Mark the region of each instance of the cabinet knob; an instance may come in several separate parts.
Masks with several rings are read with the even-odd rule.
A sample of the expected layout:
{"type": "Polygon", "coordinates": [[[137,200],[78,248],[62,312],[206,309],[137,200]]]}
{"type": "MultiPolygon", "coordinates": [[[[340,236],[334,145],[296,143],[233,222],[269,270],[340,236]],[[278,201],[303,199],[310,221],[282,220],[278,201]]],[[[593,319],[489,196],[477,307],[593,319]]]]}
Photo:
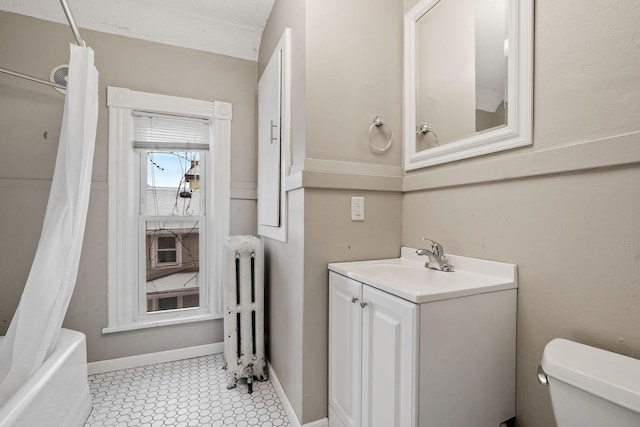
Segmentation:
{"type": "Polygon", "coordinates": [[[368,304],[369,303],[364,302],[360,302],[360,304],[361,308],[365,308],[368,304]]]}
{"type": "Polygon", "coordinates": [[[353,296],[351,300],[352,303],[356,303],[358,300],[358,298],[354,296],[353,296]]]}

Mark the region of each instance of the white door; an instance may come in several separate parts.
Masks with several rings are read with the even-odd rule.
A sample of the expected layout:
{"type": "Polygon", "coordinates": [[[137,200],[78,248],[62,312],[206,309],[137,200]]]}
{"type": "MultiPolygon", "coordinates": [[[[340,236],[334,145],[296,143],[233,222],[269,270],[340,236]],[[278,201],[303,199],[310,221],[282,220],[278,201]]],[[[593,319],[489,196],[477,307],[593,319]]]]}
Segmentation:
{"type": "Polygon", "coordinates": [[[258,215],[258,224],[276,227],[280,227],[281,161],[281,95],[282,51],[278,48],[274,53],[261,76],[258,86],[258,215]]]}
{"type": "Polygon", "coordinates": [[[329,311],[329,427],[359,427],[361,423],[361,403],[360,399],[361,385],[361,313],[360,300],[362,284],[330,271],[329,311]]]}
{"type": "Polygon", "coordinates": [[[257,190],[258,200],[257,231],[258,235],[284,242],[287,242],[287,194],[284,187],[284,177],[289,175],[291,163],[291,45],[291,29],[286,27],[268,62],[258,83],[258,177],[257,190]]]}
{"type": "Polygon", "coordinates": [[[417,305],[373,288],[363,285],[362,301],[365,305],[362,311],[362,426],[373,427],[407,427],[416,426],[417,370],[417,305]]]}

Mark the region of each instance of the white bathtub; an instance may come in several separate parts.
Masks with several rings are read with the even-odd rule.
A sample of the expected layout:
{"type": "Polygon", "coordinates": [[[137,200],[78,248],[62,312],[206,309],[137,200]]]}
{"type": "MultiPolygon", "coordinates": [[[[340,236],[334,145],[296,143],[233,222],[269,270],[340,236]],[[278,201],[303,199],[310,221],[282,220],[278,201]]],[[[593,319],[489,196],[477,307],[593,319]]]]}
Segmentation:
{"type": "Polygon", "coordinates": [[[0,410],[0,427],[37,427],[41,426],[54,427],[82,427],[91,411],[91,402],[87,372],[86,347],[85,337],[82,333],[62,328],[55,350],[44,363],[0,410]]]}

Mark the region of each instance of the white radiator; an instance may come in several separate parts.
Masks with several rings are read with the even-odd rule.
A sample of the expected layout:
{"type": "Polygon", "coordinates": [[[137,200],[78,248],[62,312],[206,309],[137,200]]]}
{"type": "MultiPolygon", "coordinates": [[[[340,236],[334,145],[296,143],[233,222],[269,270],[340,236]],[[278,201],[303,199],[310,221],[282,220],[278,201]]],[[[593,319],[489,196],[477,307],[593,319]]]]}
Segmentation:
{"type": "Polygon", "coordinates": [[[226,272],[225,279],[226,309],[224,325],[225,333],[225,341],[224,350],[228,381],[227,388],[234,388],[240,378],[246,378],[250,394],[253,390],[252,383],[254,377],[261,381],[267,380],[267,376],[264,349],[264,253],[262,242],[255,236],[230,236],[225,241],[225,256],[226,272]]]}

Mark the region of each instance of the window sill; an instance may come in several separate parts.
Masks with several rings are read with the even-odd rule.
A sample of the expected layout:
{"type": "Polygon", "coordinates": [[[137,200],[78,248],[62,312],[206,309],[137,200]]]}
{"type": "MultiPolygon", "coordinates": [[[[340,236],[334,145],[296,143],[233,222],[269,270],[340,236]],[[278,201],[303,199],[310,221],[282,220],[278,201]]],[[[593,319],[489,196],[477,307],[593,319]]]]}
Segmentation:
{"type": "Polygon", "coordinates": [[[197,314],[197,315],[168,319],[146,320],[134,322],[126,325],[118,326],[109,326],[102,329],[102,333],[105,334],[128,331],[173,325],[189,323],[212,320],[223,319],[223,315],[213,314],[197,314]]]}

